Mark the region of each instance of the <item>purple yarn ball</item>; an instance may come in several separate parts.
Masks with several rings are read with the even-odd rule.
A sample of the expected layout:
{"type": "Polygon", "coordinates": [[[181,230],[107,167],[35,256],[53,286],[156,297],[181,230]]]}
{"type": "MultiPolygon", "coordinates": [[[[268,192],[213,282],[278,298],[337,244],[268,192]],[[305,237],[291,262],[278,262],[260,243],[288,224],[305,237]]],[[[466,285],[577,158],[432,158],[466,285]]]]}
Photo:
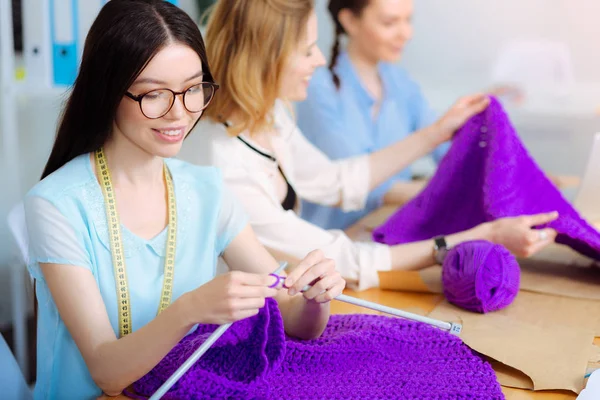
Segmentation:
{"type": "Polygon", "coordinates": [[[510,305],[518,293],[520,284],[520,268],[515,257],[503,246],[482,240],[462,243],[449,250],[443,264],[442,277],[444,293],[449,302],[464,309],[475,312],[485,313],[501,309],[510,305]]]}

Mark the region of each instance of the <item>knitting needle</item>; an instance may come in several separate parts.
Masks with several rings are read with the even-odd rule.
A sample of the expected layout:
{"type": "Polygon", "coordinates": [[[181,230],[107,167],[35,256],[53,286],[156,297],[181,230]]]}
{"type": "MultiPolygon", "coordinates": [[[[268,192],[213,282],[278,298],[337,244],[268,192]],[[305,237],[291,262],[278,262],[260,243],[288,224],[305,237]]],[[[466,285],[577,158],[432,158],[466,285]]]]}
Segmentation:
{"type": "Polygon", "coordinates": [[[334,299],[336,300],[374,310],[400,317],[428,324],[449,332],[456,335],[460,334],[462,330],[462,325],[458,323],[452,323],[439,320],[404,311],[372,302],[342,294],[340,294],[334,299]]]}
{"type": "MultiPolygon", "coordinates": [[[[351,304],[396,316],[428,324],[449,332],[456,335],[460,334],[462,330],[462,325],[458,323],[452,323],[438,320],[390,307],[342,294],[341,294],[334,298],[336,300],[351,304]]],[[[286,279],[286,277],[273,274],[270,275],[277,277],[281,283],[286,279]]],[[[308,290],[313,286],[307,285],[302,289],[302,293],[308,290]]]]}
{"type": "MultiPolygon", "coordinates": [[[[176,370],[150,398],[149,400],[157,400],[162,398],[168,391],[206,352],[225,332],[233,323],[228,323],[218,327],[200,347],[176,370]]],[[[274,274],[276,274],[284,270],[287,266],[287,262],[281,262],[274,274]]]]}

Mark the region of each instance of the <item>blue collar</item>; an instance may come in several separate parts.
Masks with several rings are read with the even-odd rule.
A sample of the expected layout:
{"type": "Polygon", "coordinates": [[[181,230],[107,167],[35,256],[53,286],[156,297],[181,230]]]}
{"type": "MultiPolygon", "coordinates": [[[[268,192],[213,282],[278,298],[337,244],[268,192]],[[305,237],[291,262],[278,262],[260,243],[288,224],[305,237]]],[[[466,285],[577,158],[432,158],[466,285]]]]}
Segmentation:
{"type": "MultiPolygon", "coordinates": [[[[335,68],[335,72],[340,76],[345,85],[349,85],[352,91],[358,95],[360,101],[367,107],[371,107],[375,102],[375,100],[362,83],[358,74],[347,53],[348,52],[341,52],[338,57],[335,68]]],[[[382,81],[383,89],[383,97],[384,99],[390,94],[390,84],[387,72],[381,62],[378,65],[378,72],[382,81]]]]}

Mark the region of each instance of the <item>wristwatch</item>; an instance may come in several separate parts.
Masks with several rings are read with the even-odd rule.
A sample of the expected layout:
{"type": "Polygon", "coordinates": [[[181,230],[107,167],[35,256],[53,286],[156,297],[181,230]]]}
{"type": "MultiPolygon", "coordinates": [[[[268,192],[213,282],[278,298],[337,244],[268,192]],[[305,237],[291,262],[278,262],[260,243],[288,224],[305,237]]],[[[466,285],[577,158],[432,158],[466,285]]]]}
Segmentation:
{"type": "Polygon", "coordinates": [[[433,255],[436,262],[440,265],[442,265],[449,249],[448,247],[444,236],[438,236],[433,239],[434,241],[434,250],[433,255]]]}

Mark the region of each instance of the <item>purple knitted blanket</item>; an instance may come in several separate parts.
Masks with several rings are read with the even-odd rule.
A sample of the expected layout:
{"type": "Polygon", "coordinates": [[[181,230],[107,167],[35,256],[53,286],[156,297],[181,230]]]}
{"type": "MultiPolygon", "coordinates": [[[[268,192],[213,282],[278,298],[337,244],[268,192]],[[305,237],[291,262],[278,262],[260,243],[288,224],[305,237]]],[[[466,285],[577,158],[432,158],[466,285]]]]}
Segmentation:
{"type": "MultiPolygon", "coordinates": [[[[474,354],[458,337],[421,323],[373,315],[354,315],[332,316],[324,334],[319,339],[307,341],[296,340],[285,336],[281,316],[275,301],[269,298],[266,305],[257,316],[235,323],[168,393],[165,399],[387,399],[504,399],[491,366],[474,354]]],[[[147,375],[134,384],[134,391],[148,397],[191,355],[217,326],[200,325],[196,331],[185,338],[147,375]]]]}
{"type": "Polygon", "coordinates": [[[584,255],[600,261],[600,234],[581,217],[545,175],[525,149],[499,102],[493,98],[490,106],[482,113],[472,118],[456,134],[451,148],[441,162],[436,173],[426,188],[415,198],[400,209],[382,225],[373,232],[374,241],[390,245],[428,239],[469,229],[481,223],[504,217],[558,211],[561,217],[547,225],[559,232],[555,242],[567,245],[584,255]]]}

